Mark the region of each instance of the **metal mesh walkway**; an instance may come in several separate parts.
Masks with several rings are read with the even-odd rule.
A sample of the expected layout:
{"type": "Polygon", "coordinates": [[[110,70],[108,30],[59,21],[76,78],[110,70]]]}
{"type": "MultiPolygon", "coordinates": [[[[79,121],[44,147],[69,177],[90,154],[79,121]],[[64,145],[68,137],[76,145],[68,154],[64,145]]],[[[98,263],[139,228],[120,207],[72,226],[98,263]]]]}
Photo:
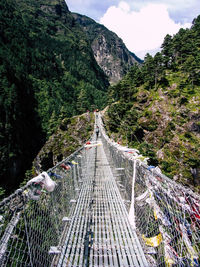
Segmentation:
{"type": "Polygon", "coordinates": [[[132,229],[128,220],[128,215],[118,189],[102,145],[101,140],[98,146],[86,151],[87,155],[86,168],[84,172],[83,183],[82,187],[66,238],[65,245],[63,249],[57,266],[111,266],[118,267],[129,266],[133,267],[140,266],[148,266],[139,242],[135,233],[132,229]]]}

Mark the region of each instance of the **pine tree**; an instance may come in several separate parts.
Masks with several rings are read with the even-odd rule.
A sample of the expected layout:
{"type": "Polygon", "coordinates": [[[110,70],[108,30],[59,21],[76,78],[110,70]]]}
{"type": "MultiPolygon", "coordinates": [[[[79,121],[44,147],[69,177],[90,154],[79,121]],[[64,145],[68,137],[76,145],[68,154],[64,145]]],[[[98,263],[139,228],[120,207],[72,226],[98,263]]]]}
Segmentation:
{"type": "Polygon", "coordinates": [[[77,110],[81,113],[83,113],[87,111],[89,105],[88,101],[88,97],[85,89],[81,89],[80,93],[77,100],[77,110]]]}

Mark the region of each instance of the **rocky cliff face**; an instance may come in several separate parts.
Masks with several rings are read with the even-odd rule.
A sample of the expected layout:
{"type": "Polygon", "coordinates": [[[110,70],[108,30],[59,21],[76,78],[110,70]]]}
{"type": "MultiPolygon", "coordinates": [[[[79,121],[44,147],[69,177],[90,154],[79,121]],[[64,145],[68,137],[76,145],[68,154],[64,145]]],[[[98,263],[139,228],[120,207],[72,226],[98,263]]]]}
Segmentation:
{"type": "Polygon", "coordinates": [[[143,62],[138,58],[137,58],[135,54],[131,53],[126,47],[122,40],[114,33],[110,31],[102,25],[97,23],[93,20],[85,16],[74,13],[71,13],[76,21],[82,28],[87,35],[89,40],[96,60],[99,65],[103,70],[108,77],[111,84],[118,82],[128,71],[133,64],[143,62]]]}

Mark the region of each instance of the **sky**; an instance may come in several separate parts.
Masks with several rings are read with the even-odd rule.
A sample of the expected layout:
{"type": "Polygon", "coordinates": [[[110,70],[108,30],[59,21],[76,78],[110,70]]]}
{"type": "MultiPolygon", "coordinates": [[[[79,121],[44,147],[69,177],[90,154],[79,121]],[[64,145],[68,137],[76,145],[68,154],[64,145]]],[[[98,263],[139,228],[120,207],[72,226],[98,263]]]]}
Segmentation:
{"type": "Polygon", "coordinates": [[[110,30],[116,33],[124,42],[128,49],[142,59],[148,53],[152,55],[159,51],[164,39],[167,34],[173,35],[177,33],[180,28],[190,28],[192,23],[193,19],[200,15],[200,0],[66,0],[66,2],[70,11],[85,15],[104,25],[110,30]]]}

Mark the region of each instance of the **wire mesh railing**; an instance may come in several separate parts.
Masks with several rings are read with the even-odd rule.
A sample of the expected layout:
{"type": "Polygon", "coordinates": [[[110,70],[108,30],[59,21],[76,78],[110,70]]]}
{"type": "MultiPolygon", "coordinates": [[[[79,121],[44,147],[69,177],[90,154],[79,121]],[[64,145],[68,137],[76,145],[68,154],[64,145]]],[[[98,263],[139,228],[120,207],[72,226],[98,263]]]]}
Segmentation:
{"type": "Polygon", "coordinates": [[[70,219],[70,223],[69,227],[63,236],[63,243],[60,247],[60,252],[58,256],[54,259],[51,266],[88,266],[88,261],[89,241],[89,232],[91,217],[91,213],[90,209],[84,209],[86,205],[86,207],[91,207],[91,201],[90,192],[93,187],[93,178],[95,174],[95,167],[96,149],[89,149],[96,145],[94,139],[94,135],[91,139],[91,142],[86,143],[85,149],[83,151],[82,157],[84,160],[84,164],[82,164],[82,175],[81,184],[84,185],[80,188],[80,192],[77,200],[77,204],[70,219]],[[83,221],[87,222],[84,225],[83,221]]]}
{"type": "Polygon", "coordinates": [[[102,138],[106,152],[116,174],[116,180],[129,212],[129,219],[133,227],[137,233],[150,266],[179,266],[184,267],[189,266],[200,267],[200,196],[196,194],[188,188],[176,183],[164,175],[158,167],[150,166],[147,165],[147,159],[139,155],[139,151],[122,146],[109,139],[105,132],[101,118],[99,118],[99,125],[101,130],[102,138]]]}
{"type": "Polygon", "coordinates": [[[68,228],[71,215],[74,211],[82,182],[83,172],[87,165],[87,158],[82,147],[57,165],[28,182],[27,185],[19,189],[13,194],[0,203],[0,266],[51,266],[58,251],[64,245],[64,238],[68,228]]]}

